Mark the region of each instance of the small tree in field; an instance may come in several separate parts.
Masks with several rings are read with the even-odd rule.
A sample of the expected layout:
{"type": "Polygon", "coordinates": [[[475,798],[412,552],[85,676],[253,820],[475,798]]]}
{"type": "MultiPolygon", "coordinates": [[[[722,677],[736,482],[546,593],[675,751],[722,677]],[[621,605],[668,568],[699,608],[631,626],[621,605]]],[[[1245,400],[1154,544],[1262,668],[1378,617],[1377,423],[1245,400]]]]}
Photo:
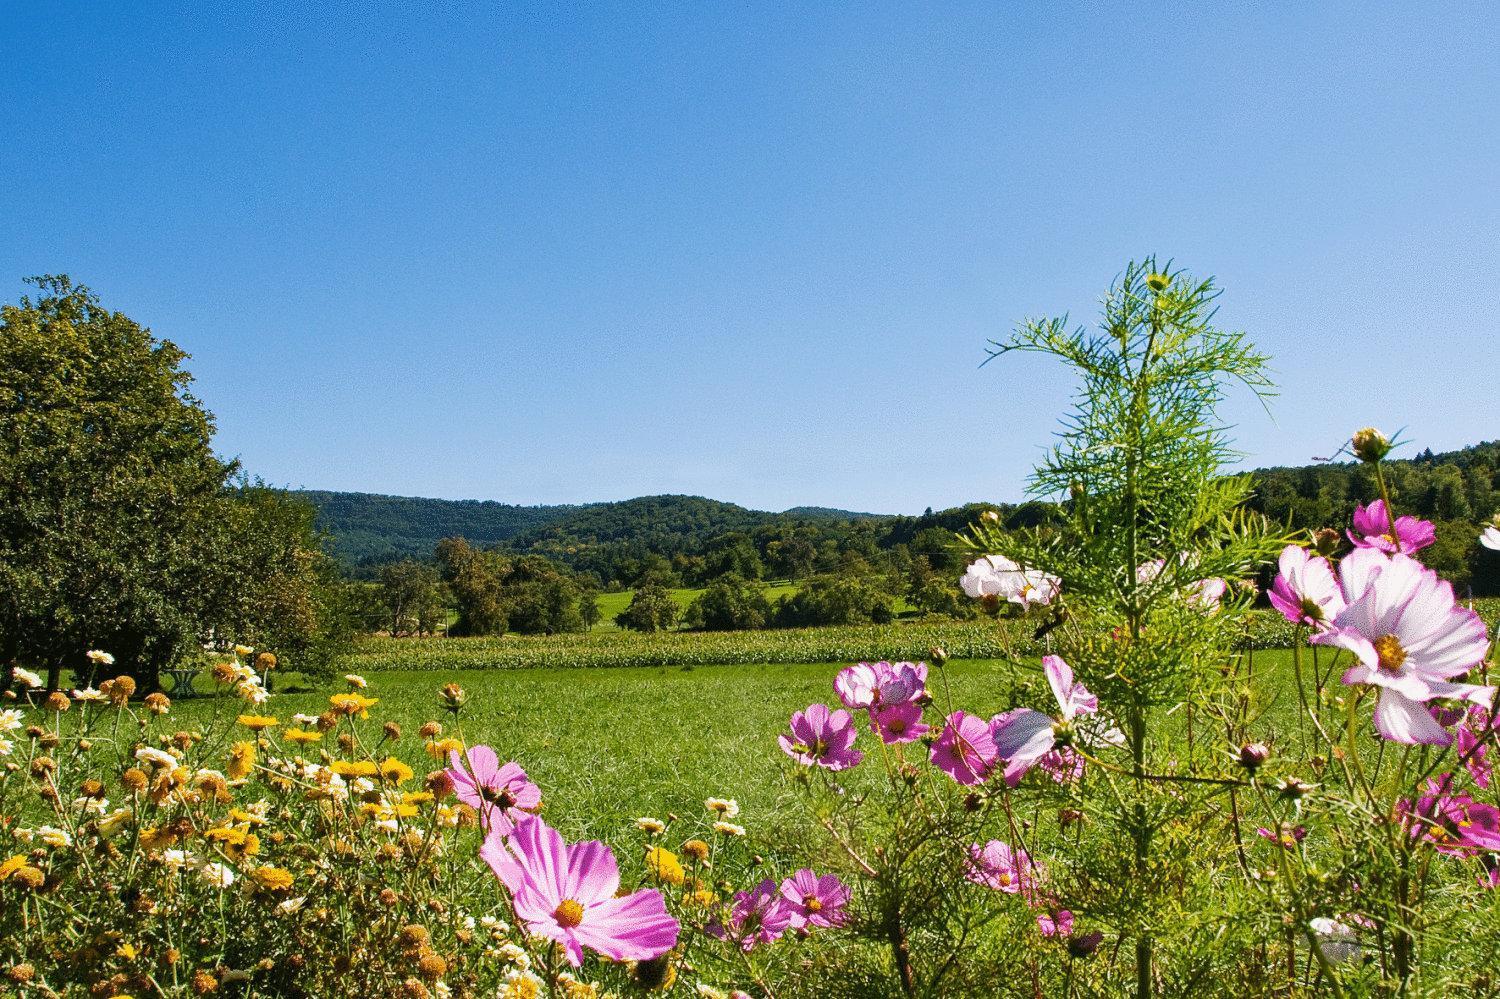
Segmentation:
{"type": "Polygon", "coordinates": [[[772,615],[772,609],[760,586],[731,573],[716,580],[688,607],[687,621],[690,626],[715,631],[749,630],[767,627],[772,615]]]}
{"type": "Polygon", "coordinates": [[[635,591],[629,604],[625,610],[616,615],[616,623],[623,628],[646,632],[652,632],[669,629],[675,625],[680,615],[680,608],[665,588],[653,582],[648,582],[635,591]]]}

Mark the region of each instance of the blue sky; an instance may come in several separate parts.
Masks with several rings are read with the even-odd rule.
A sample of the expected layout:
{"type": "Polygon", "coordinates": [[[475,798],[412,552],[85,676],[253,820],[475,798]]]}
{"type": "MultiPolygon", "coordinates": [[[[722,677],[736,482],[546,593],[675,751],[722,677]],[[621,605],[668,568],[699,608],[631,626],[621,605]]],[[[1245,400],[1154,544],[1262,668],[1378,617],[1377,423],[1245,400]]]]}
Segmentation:
{"type": "Polygon", "coordinates": [[[1273,355],[1281,391],[1270,416],[1243,397],[1227,408],[1250,464],[1304,463],[1370,422],[1439,450],[1498,436],[1495,346],[1500,285],[1500,21],[1485,4],[1142,5],[684,5],[499,12],[492,6],[257,9],[36,2],[3,6],[0,81],[0,299],[15,301],[24,275],[64,271],[191,353],[198,393],[218,416],[219,448],[274,484],[533,503],[586,501],[682,491],[773,509],[807,503],[892,512],[1019,496],[1068,399],[1066,373],[1035,359],[979,366],[985,342],[1027,316],[1066,312],[1092,322],[1098,296],[1126,259],[1156,251],[1224,284],[1221,323],[1246,330],[1273,355]]]}

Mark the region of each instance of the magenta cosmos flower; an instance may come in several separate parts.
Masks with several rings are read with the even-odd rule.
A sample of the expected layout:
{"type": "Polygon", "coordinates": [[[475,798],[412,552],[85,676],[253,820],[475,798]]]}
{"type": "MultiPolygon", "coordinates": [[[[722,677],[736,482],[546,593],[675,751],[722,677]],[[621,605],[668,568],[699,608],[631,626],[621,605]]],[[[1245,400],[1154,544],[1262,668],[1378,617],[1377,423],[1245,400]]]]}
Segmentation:
{"type": "Polygon", "coordinates": [[[885,705],[870,711],[873,730],[885,744],[909,743],[918,740],[929,731],[930,727],[922,722],[922,707],[913,701],[903,704],[885,705]]]}
{"type": "Polygon", "coordinates": [[[844,706],[850,709],[875,709],[882,706],[904,704],[915,701],[924,693],[928,671],[925,663],[899,662],[894,664],[884,661],[872,663],[862,662],[841,670],[834,679],[834,688],[844,706]]]}
{"type": "Polygon", "coordinates": [[[1024,850],[1013,850],[1010,845],[998,840],[991,840],[983,846],[977,844],[970,846],[970,854],[964,876],[972,882],[1001,892],[1032,894],[1041,871],[1024,850]]]}
{"type": "Polygon", "coordinates": [[[516,915],[532,933],[561,944],[572,966],[581,966],[585,946],[614,961],[645,961],[662,955],[676,945],[680,924],[668,914],[662,895],[650,888],[617,897],[620,879],[615,857],[605,845],[595,840],[568,846],[561,835],[534,816],[523,816],[508,839],[491,830],[480,849],[480,855],[511,894],[516,915]]]}
{"type": "Polygon", "coordinates": [[[1467,794],[1450,792],[1451,776],[1446,774],[1427,782],[1428,794],[1418,798],[1414,808],[1407,802],[1402,803],[1402,811],[1408,815],[1413,836],[1423,838],[1440,852],[1455,856],[1469,856],[1500,851],[1500,809],[1486,803],[1476,801],[1467,794]]]}
{"type": "Polygon", "coordinates": [[[1301,546],[1288,544],[1279,557],[1279,573],[1267,595],[1270,602],[1289,622],[1316,628],[1324,627],[1345,608],[1345,602],[1331,567],[1326,559],[1311,554],[1301,546]]]}
{"type": "Polygon", "coordinates": [[[446,772],[452,782],[457,798],[480,812],[484,828],[497,830],[501,835],[508,835],[517,821],[529,810],[537,808],[541,802],[541,793],[518,764],[512,761],[501,766],[493,749],[484,745],[476,745],[463,754],[456,750],[449,752],[450,767],[446,772]]]}
{"type": "Polygon", "coordinates": [[[791,926],[794,916],[773,880],[765,879],[752,890],[736,892],[727,927],[716,919],[705,928],[710,935],[735,942],[742,951],[749,951],[759,944],[775,942],[791,926]]]}
{"type": "Polygon", "coordinates": [[[1368,506],[1358,505],[1352,518],[1352,527],[1346,531],[1349,540],[1358,548],[1371,548],[1390,554],[1412,554],[1435,543],[1435,528],[1432,523],[1408,515],[1395,519],[1393,536],[1391,522],[1384,500],[1376,500],[1368,506]]]}
{"type": "Polygon", "coordinates": [[[1448,745],[1453,738],[1422,705],[1435,698],[1463,700],[1491,707],[1495,688],[1451,681],[1483,661],[1488,645],[1485,625],[1476,613],[1456,605],[1451,585],[1407,555],[1386,556],[1374,548],[1361,548],[1342,560],[1340,580],[1346,606],[1334,619],[1332,629],[1312,636],[1311,641],[1347,649],[1360,660],[1342,675],[1344,684],[1368,684],[1380,688],[1374,715],[1376,728],[1385,739],[1410,744],[1448,745]]]}
{"type": "MultiPolygon", "coordinates": [[[[1028,708],[1013,709],[995,717],[993,721],[994,740],[998,753],[1005,761],[1005,781],[1014,787],[1030,769],[1048,758],[1058,744],[1060,735],[1066,738],[1073,736],[1073,723],[1077,717],[1098,713],[1098,700],[1084,685],[1076,681],[1070,666],[1059,656],[1048,656],[1043,659],[1044,672],[1060,709],[1056,718],[1028,708]]],[[[1051,762],[1061,770],[1067,766],[1070,773],[1072,761],[1060,756],[1051,762]]]]}
{"type": "Polygon", "coordinates": [[[791,917],[790,926],[795,929],[814,927],[833,927],[845,925],[849,918],[846,907],[851,897],[851,889],[835,875],[827,874],[819,877],[812,870],[803,868],[781,883],[780,890],[782,904],[791,917]]]}
{"type": "Polygon", "coordinates": [[[947,720],[947,725],[931,748],[931,762],[962,785],[975,785],[987,780],[1001,760],[990,725],[978,717],[956,710],[947,720]]]}
{"type": "Polygon", "coordinates": [[[784,752],[803,765],[815,765],[831,770],[838,771],[857,765],[863,758],[863,752],[851,748],[856,736],[854,724],[848,711],[841,709],[832,712],[826,705],[818,703],[792,715],[790,725],[792,734],[779,736],[779,743],[784,752]]]}
{"type": "Polygon", "coordinates": [[[1492,768],[1488,758],[1488,737],[1496,722],[1490,711],[1482,707],[1475,706],[1469,710],[1463,724],[1456,729],[1456,749],[1459,759],[1468,770],[1477,786],[1483,790],[1489,787],[1492,768]]]}

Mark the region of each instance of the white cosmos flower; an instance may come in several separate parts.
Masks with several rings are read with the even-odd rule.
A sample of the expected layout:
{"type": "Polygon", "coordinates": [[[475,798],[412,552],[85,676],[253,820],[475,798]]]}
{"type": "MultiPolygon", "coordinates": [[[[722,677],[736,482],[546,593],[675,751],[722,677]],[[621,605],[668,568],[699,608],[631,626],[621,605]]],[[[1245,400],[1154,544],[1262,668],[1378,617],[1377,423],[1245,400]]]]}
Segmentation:
{"type": "Polygon", "coordinates": [[[100,691],[92,687],[90,687],[80,690],[74,690],[72,694],[72,698],[77,701],[84,702],[94,702],[103,701],[107,699],[105,695],[100,691]]]}
{"type": "Polygon", "coordinates": [[[16,681],[24,684],[31,689],[38,689],[43,685],[43,681],[39,675],[33,672],[20,667],[13,667],[13,675],[16,681]]]}
{"type": "Polygon", "coordinates": [[[100,665],[113,665],[115,662],[115,657],[111,654],[102,650],[95,649],[87,652],[86,657],[91,661],[100,665]]]}
{"type": "Polygon", "coordinates": [[[709,811],[717,813],[724,819],[732,819],[738,816],[740,808],[736,800],[711,797],[705,800],[705,808],[709,811]]]}
{"type": "Polygon", "coordinates": [[[0,757],[10,756],[14,749],[14,743],[10,740],[0,736],[0,757]]]}
{"type": "Polygon", "coordinates": [[[1491,526],[1486,528],[1480,537],[1480,542],[1483,546],[1493,550],[1500,551],[1500,528],[1491,526]]]}
{"type": "Polygon", "coordinates": [[[8,732],[15,731],[21,728],[23,723],[23,713],[17,709],[6,709],[0,712],[0,732],[8,732]]]}

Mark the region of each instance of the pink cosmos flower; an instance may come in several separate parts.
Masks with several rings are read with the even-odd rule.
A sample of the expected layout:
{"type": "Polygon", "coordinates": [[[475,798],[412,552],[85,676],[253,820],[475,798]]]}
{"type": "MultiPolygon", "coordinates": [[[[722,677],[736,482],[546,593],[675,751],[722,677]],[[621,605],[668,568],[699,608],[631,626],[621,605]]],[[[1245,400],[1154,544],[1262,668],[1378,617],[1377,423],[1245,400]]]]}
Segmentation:
{"type": "Polygon", "coordinates": [[[1495,719],[1489,710],[1477,706],[1471,708],[1463,724],[1455,730],[1456,741],[1455,746],[1459,759],[1469,771],[1476,785],[1483,790],[1489,787],[1492,767],[1488,759],[1488,737],[1495,724],[1495,719]]]}
{"type": "Polygon", "coordinates": [[[517,917],[526,924],[528,931],[560,944],[574,968],[581,965],[585,946],[614,961],[645,961],[659,956],[676,946],[680,924],[668,914],[662,894],[651,888],[616,898],[620,880],[616,861],[609,849],[597,840],[568,845],[558,833],[534,816],[523,816],[507,839],[492,828],[480,848],[481,856],[510,893],[517,917]]]}
{"type": "Polygon", "coordinates": [[[1293,826],[1288,823],[1282,823],[1277,831],[1266,827],[1258,827],[1257,834],[1261,837],[1286,849],[1291,850],[1306,837],[1306,829],[1302,826],[1293,826]]]}
{"type": "Polygon", "coordinates": [[[1478,802],[1467,794],[1450,792],[1451,775],[1446,774],[1427,782],[1428,794],[1418,798],[1414,806],[1408,802],[1402,802],[1402,810],[1409,818],[1413,837],[1423,837],[1439,852],[1455,856],[1469,856],[1500,851],[1500,809],[1486,803],[1478,802]]]}
{"type": "Polygon", "coordinates": [[[780,885],[783,906],[791,916],[790,926],[795,929],[843,926],[849,918],[846,908],[853,892],[837,876],[830,874],[819,877],[812,870],[803,868],[780,885]]]}
{"type": "Polygon", "coordinates": [[[1358,548],[1370,548],[1389,554],[1413,554],[1435,542],[1435,528],[1432,523],[1408,515],[1395,519],[1395,536],[1391,534],[1391,522],[1384,501],[1378,499],[1368,506],[1358,505],[1352,519],[1352,526],[1346,533],[1350,541],[1358,548]]]}
{"type": "MultiPolygon", "coordinates": [[[[1057,748],[1059,733],[1071,733],[1074,720],[1079,716],[1096,714],[1099,701],[1083,684],[1076,682],[1071,668],[1060,656],[1048,656],[1043,659],[1043,666],[1050,686],[1059,706],[1057,719],[1028,708],[1016,708],[993,718],[994,739],[999,754],[1006,761],[1005,780],[1009,786],[1016,786],[1027,771],[1039,763],[1057,748]]],[[[1060,768],[1068,765],[1065,759],[1056,759],[1053,764],[1060,768]]]]}
{"type": "Polygon", "coordinates": [[[970,855],[964,876],[973,883],[1007,893],[1025,893],[1029,895],[1035,890],[1041,871],[1024,850],[1012,850],[1009,844],[996,840],[991,840],[983,846],[977,844],[970,846],[970,855]]]}
{"type": "Polygon", "coordinates": [[[513,761],[500,766],[496,752],[486,745],[477,745],[468,749],[466,755],[456,750],[449,752],[450,767],[446,772],[452,783],[457,798],[480,812],[484,828],[497,830],[502,836],[510,833],[515,823],[529,810],[537,808],[541,802],[541,790],[528,779],[523,769],[513,761]]]}
{"type": "Polygon", "coordinates": [[[908,743],[918,740],[929,731],[930,727],[922,722],[922,707],[918,704],[910,702],[902,704],[893,704],[880,707],[871,712],[872,727],[880,739],[887,744],[908,743]]]}
{"type": "Polygon", "coordinates": [[[1491,707],[1495,688],[1451,681],[1483,662],[1488,646],[1486,627],[1476,613],[1456,605],[1451,585],[1407,555],[1386,556],[1375,548],[1361,548],[1342,560],[1340,580],[1346,607],[1334,617],[1332,629],[1313,635],[1310,641],[1345,648],[1360,660],[1341,677],[1345,684],[1368,684],[1380,688],[1373,719],[1379,733],[1388,740],[1411,744],[1449,745],[1453,738],[1421,705],[1437,697],[1463,700],[1491,707]]]}
{"type": "Polygon", "coordinates": [[[1327,559],[1313,555],[1300,545],[1288,545],[1279,557],[1279,573],[1267,595],[1270,602],[1289,622],[1316,628],[1324,627],[1345,608],[1345,601],[1327,559]]]}
{"type": "Polygon", "coordinates": [[[759,944],[775,942],[791,926],[794,916],[773,880],[765,879],[750,892],[736,891],[727,928],[716,919],[704,929],[714,937],[735,942],[742,951],[748,952],[759,944]]]}
{"type": "Polygon", "coordinates": [[[850,709],[873,709],[885,705],[902,704],[914,701],[924,693],[928,671],[925,663],[898,662],[894,664],[882,661],[874,663],[861,662],[840,671],[834,681],[834,688],[844,706],[850,709]]]}
{"type": "Polygon", "coordinates": [[[1000,759],[990,725],[980,718],[961,711],[956,711],[947,718],[947,725],[931,748],[931,762],[961,785],[973,785],[981,783],[992,774],[1000,759]]]}
{"type": "Polygon", "coordinates": [[[1083,758],[1070,747],[1059,747],[1043,755],[1036,765],[1058,784],[1064,784],[1081,779],[1085,768],[1083,758]]]}
{"type": "Polygon", "coordinates": [[[1039,931],[1043,937],[1068,936],[1072,934],[1074,923],[1074,917],[1070,910],[1063,909],[1053,914],[1041,913],[1036,916],[1039,931]]]}
{"type": "Polygon", "coordinates": [[[778,740],[783,751],[803,765],[815,765],[834,771],[843,770],[858,764],[864,758],[861,751],[852,749],[856,734],[851,715],[844,709],[833,711],[819,702],[793,714],[790,724],[791,735],[781,735],[778,740]]]}

